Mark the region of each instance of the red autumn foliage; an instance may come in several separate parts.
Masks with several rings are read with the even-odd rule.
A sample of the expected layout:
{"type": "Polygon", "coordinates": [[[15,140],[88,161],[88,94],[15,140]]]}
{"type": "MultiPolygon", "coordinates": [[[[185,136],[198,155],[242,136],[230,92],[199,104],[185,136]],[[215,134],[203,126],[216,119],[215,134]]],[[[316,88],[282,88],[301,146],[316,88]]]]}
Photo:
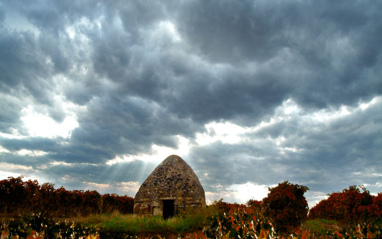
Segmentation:
{"type": "Polygon", "coordinates": [[[124,214],[130,214],[133,210],[133,198],[126,196],[121,196],[114,194],[108,194],[102,195],[95,191],[91,191],[75,190],[69,191],[62,187],[55,190],[53,183],[44,183],[43,185],[39,185],[37,180],[23,181],[21,177],[11,177],[0,181],[0,213],[6,215],[16,215],[28,213],[42,213],[46,215],[61,217],[86,216],[91,214],[102,213],[110,213],[114,211],[118,211],[124,214]]]}
{"type": "Polygon", "coordinates": [[[261,207],[262,201],[260,201],[251,199],[247,202],[247,206],[258,209],[262,208],[261,207]]]}
{"type": "Polygon", "coordinates": [[[322,218],[341,221],[346,222],[354,223],[362,221],[365,222],[374,221],[382,216],[382,194],[380,193],[376,196],[370,195],[369,191],[365,187],[361,186],[350,186],[349,189],[345,189],[341,192],[335,192],[331,193],[327,199],[321,201],[309,211],[309,218],[313,219],[316,218],[322,218]]]}
{"type": "Polygon", "coordinates": [[[262,203],[264,210],[264,214],[272,219],[275,223],[276,229],[282,232],[287,232],[300,225],[303,221],[307,219],[308,208],[308,204],[304,196],[304,194],[309,188],[305,186],[294,184],[289,183],[288,181],[284,181],[284,182],[273,188],[269,188],[269,192],[267,197],[263,199],[262,203]]]}

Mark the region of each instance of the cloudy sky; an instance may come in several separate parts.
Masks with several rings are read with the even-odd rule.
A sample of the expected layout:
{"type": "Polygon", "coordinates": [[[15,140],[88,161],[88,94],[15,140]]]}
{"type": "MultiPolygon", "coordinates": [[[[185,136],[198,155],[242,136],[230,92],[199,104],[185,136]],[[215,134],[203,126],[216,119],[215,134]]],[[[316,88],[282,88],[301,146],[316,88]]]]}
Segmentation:
{"type": "Polygon", "coordinates": [[[54,183],[56,188],[95,190],[100,192],[134,196],[140,185],[157,165],[171,154],[178,154],[195,170],[206,192],[207,202],[222,198],[226,201],[244,203],[251,199],[260,200],[267,195],[268,188],[286,180],[292,183],[308,186],[311,190],[306,194],[310,207],[333,191],[339,191],[351,185],[364,185],[374,194],[382,191],[382,34],[381,1],[346,1],[252,0],[234,1],[230,0],[106,1],[6,1],[0,3],[0,179],[22,175],[27,179],[54,183]]]}

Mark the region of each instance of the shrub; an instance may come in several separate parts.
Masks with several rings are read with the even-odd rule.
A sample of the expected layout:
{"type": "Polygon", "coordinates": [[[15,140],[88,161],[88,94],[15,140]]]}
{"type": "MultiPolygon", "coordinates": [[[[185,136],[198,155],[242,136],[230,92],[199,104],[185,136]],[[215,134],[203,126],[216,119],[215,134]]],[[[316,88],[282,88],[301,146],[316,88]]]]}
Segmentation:
{"type": "Polygon", "coordinates": [[[269,216],[275,223],[276,229],[281,232],[288,232],[294,228],[300,225],[303,221],[307,219],[308,208],[308,204],[304,196],[304,194],[309,188],[305,186],[294,184],[289,183],[288,181],[284,181],[284,182],[273,188],[269,188],[269,192],[267,197],[263,199],[263,204],[264,212],[265,216],[269,216]]]}
{"type": "Polygon", "coordinates": [[[313,219],[316,218],[322,218],[334,220],[338,220],[344,222],[349,222],[354,224],[360,221],[372,221],[380,218],[382,210],[382,202],[382,195],[380,194],[376,197],[370,195],[369,191],[362,186],[349,186],[349,188],[341,191],[343,192],[334,192],[329,195],[328,199],[320,201],[317,205],[312,208],[309,213],[309,218],[313,219]]]}

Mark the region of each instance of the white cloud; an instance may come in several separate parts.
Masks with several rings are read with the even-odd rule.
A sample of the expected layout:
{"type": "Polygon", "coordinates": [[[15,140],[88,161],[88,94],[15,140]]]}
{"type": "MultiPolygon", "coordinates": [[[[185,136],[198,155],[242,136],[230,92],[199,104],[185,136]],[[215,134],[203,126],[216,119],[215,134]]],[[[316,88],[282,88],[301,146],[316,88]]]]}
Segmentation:
{"type": "Polygon", "coordinates": [[[151,147],[150,153],[149,154],[127,155],[129,154],[122,155],[118,155],[114,158],[106,162],[107,165],[112,165],[118,163],[123,163],[137,161],[150,162],[159,163],[170,155],[175,154],[185,158],[189,151],[192,146],[189,140],[183,136],[177,135],[176,137],[178,141],[177,150],[169,147],[161,146],[154,144],[151,147]]]}
{"type": "MultiPolygon", "coordinates": [[[[260,122],[259,124],[248,127],[244,127],[233,123],[228,121],[220,122],[212,122],[205,125],[206,132],[196,134],[196,143],[201,146],[207,145],[215,142],[219,141],[225,144],[239,144],[245,142],[249,142],[253,143],[256,139],[252,137],[249,137],[245,134],[253,133],[257,132],[265,128],[273,125],[281,121],[287,120],[293,117],[299,117],[303,110],[292,100],[287,98],[275,111],[274,116],[265,121],[260,122]]],[[[275,140],[278,146],[281,138],[275,140]]]]}
{"type": "Polygon", "coordinates": [[[232,123],[227,121],[225,122],[212,122],[205,125],[207,132],[205,133],[196,133],[196,143],[201,146],[210,144],[219,141],[226,144],[237,144],[243,141],[243,137],[241,135],[251,130],[232,123]]]}
{"type": "Polygon", "coordinates": [[[15,152],[15,153],[22,156],[33,156],[31,157],[43,156],[49,153],[39,150],[32,150],[22,149],[15,152]]]}
{"type": "Polygon", "coordinates": [[[22,139],[25,137],[21,135],[20,135],[17,129],[11,128],[10,127],[11,134],[4,133],[0,132],[0,137],[8,139],[22,139]]]}
{"type": "Polygon", "coordinates": [[[82,182],[87,185],[88,185],[93,188],[96,188],[97,192],[98,191],[109,188],[112,186],[109,184],[103,184],[91,182],[82,182]]]}
{"type": "MultiPolygon", "coordinates": [[[[124,182],[118,182],[114,184],[103,183],[85,182],[86,181],[82,182],[87,190],[95,190],[102,194],[110,192],[117,192],[117,194],[122,195],[135,195],[135,193],[139,190],[140,184],[140,183],[136,181],[124,182]]],[[[69,179],[64,179],[67,180],[69,179]]]]}
{"type": "MultiPolygon", "coordinates": [[[[72,167],[81,166],[79,165],[84,166],[99,166],[98,164],[88,163],[69,163],[61,161],[53,161],[51,162],[50,162],[49,166],[61,166],[72,167]]],[[[48,167],[47,165],[46,167],[48,167]]]]}
{"type": "Polygon", "coordinates": [[[309,115],[305,115],[302,119],[308,123],[309,121],[314,124],[323,123],[330,123],[334,121],[343,119],[347,117],[361,113],[361,111],[364,111],[373,107],[379,107],[376,105],[378,105],[382,104],[382,97],[374,97],[373,99],[368,102],[360,102],[357,106],[353,107],[343,105],[337,109],[330,108],[321,110],[313,113],[309,115]]]}
{"type": "Polygon", "coordinates": [[[137,181],[132,181],[128,182],[120,182],[116,184],[116,186],[120,191],[125,192],[131,195],[135,194],[139,189],[140,185],[141,184],[137,181]]]}
{"type": "Polygon", "coordinates": [[[284,101],[283,101],[281,106],[277,107],[276,111],[275,109],[276,115],[276,116],[283,117],[281,116],[287,117],[285,116],[297,115],[303,112],[302,108],[293,100],[292,99],[288,99],[284,101]]]}
{"type": "Polygon", "coordinates": [[[380,97],[374,97],[371,101],[367,102],[363,102],[359,104],[358,108],[359,108],[364,111],[365,110],[369,109],[370,107],[374,107],[378,104],[382,104],[382,96],[378,96],[380,97]]]}
{"type": "Polygon", "coordinates": [[[6,171],[0,171],[0,177],[1,181],[3,179],[7,179],[9,177],[13,177],[15,178],[21,176],[21,174],[19,173],[10,172],[6,171]]]}
{"type": "Polygon", "coordinates": [[[49,181],[43,175],[39,170],[31,166],[22,165],[18,164],[4,162],[0,162],[0,169],[4,169],[0,171],[0,179],[5,179],[9,177],[22,177],[24,181],[31,180],[38,180],[40,184],[44,183],[49,181]]]}
{"type": "Polygon", "coordinates": [[[161,31],[164,31],[171,36],[172,41],[177,42],[181,41],[181,37],[179,33],[172,22],[168,21],[164,21],[159,23],[159,29],[161,29],[161,31]]]}
{"type": "Polygon", "coordinates": [[[257,200],[261,200],[267,196],[268,194],[268,187],[273,187],[276,185],[269,185],[271,186],[264,185],[260,185],[249,182],[248,182],[244,184],[234,184],[228,187],[228,190],[231,191],[234,198],[236,202],[241,203],[245,203],[249,200],[252,199],[257,200]]]}
{"type": "Polygon", "coordinates": [[[152,38],[151,40],[153,44],[155,41],[159,41],[159,42],[167,40],[170,40],[175,43],[181,41],[181,37],[174,24],[170,21],[162,21],[157,24],[155,29],[149,33],[152,34],[152,38]]]}
{"type": "Polygon", "coordinates": [[[1,162],[0,164],[0,168],[2,168],[12,171],[17,171],[21,170],[24,171],[32,170],[34,169],[30,166],[21,165],[8,163],[4,162],[1,162]]]}
{"type": "Polygon", "coordinates": [[[277,185],[261,185],[255,184],[251,182],[248,182],[244,184],[234,184],[227,187],[220,185],[216,185],[217,192],[206,192],[206,198],[207,204],[211,204],[213,201],[218,200],[222,198],[227,202],[236,202],[241,204],[245,204],[251,199],[258,200],[260,201],[268,195],[268,187],[273,187],[277,185]]]}
{"type": "Polygon", "coordinates": [[[76,164],[72,163],[62,162],[56,161],[54,161],[50,163],[50,165],[55,166],[65,166],[72,167],[76,164]]]}
{"type": "Polygon", "coordinates": [[[35,111],[34,107],[31,105],[21,110],[23,115],[21,118],[24,124],[25,129],[28,131],[29,136],[34,137],[39,137],[54,138],[58,137],[69,138],[73,130],[79,126],[79,125],[74,115],[69,115],[60,123],[58,123],[53,119],[46,114],[43,114],[35,111]]]}
{"type": "Polygon", "coordinates": [[[41,32],[38,27],[37,27],[29,22],[27,18],[22,15],[14,9],[12,8],[8,8],[5,20],[6,24],[4,25],[11,27],[20,31],[27,31],[32,32],[38,37],[41,33],[41,32]]]}
{"type": "Polygon", "coordinates": [[[76,40],[76,44],[80,44],[77,46],[80,47],[86,48],[86,47],[90,40],[84,33],[83,35],[84,29],[97,31],[100,27],[98,23],[97,25],[97,20],[94,22],[89,21],[89,19],[85,17],[82,17],[79,21],[65,27],[65,31],[68,37],[72,40],[76,40]]]}
{"type": "MultiPolygon", "coordinates": [[[[0,154],[3,153],[10,153],[10,151],[0,145],[0,154]]],[[[0,136],[1,136],[1,135],[0,134],[0,136]]]]}
{"type": "Polygon", "coordinates": [[[305,196],[307,201],[308,201],[308,205],[310,209],[320,202],[320,201],[328,198],[329,197],[327,193],[316,191],[309,191],[303,196],[305,196]]]}

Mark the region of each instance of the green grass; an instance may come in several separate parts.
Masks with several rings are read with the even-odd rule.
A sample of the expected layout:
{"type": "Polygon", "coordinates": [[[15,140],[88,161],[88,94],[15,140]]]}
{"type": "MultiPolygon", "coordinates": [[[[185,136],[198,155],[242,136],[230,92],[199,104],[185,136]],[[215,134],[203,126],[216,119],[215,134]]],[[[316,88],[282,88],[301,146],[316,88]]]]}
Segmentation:
{"type": "MultiPolygon", "coordinates": [[[[246,211],[236,211],[226,214],[220,214],[212,208],[208,208],[203,212],[199,212],[195,214],[187,213],[165,220],[162,217],[123,215],[119,213],[105,214],[100,215],[96,214],[85,217],[53,219],[55,218],[45,218],[39,215],[27,215],[23,217],[12,219],[0,219],[0,232],[4,231],[14,235],[18,235],[24,237],[32,231],[43,232],[49,238],[69,238],[74,234],[78,237],[82,236],[97,235],[101,238],[169,238],[189,236],[195,237],[204,236],[211,238],[219,238],[222,232],[225,235],[234,232],[236,236],[240,232],[244,232],[244,228],[249,228],[249,223],[252,219],[253,214],[246,214],[246,211]],[[217,223],[219,219],[221,223],[217,223]],[[203,228],[207,229],[202,231],[203,228]]],[[[304,234],[311,238],[331,238],[342,237],[338,233],[344,235],[359,236],[376,238],[382,230],[381,221],[377,221],[373,224],[367,224],[361,223],[361,227],[362,233],[353,225],[326,219],[315,219],[305,221],[302,225],[295,233],[297,238],[304,234]]],[[[257,235],[261,235],[261,233],[270,233],[270,227],[266,220],[261,219],[254,222],[253,231],[257,235]]]]}
{"type": "Polygon", "coordinates": [[[307,229],[312,233],[316,235],[321,236],[323,237],[336,231],[339,231],[341,228],[340,224],[337,221],[324,219],[314,219],[310,220],[304,221],[303,228],[307,229]]]}
{"type": "Polygon", "coordinates": [[[206,211],[194,214],[187,214],[178,216],[165,220],[161,217],[157,216],[158,217],[149,216],[151,217],[146,217],[127,215],[123,215],[118,213],[98,215],[90,215],[92,216],[76,219],[75,221],[84,225],[92,225],[100,229],[102,232],[107,233],[132,235],[143,234],[184,234],[189,232],[193,232],[204,227],[206,223],[206,211]]]}

